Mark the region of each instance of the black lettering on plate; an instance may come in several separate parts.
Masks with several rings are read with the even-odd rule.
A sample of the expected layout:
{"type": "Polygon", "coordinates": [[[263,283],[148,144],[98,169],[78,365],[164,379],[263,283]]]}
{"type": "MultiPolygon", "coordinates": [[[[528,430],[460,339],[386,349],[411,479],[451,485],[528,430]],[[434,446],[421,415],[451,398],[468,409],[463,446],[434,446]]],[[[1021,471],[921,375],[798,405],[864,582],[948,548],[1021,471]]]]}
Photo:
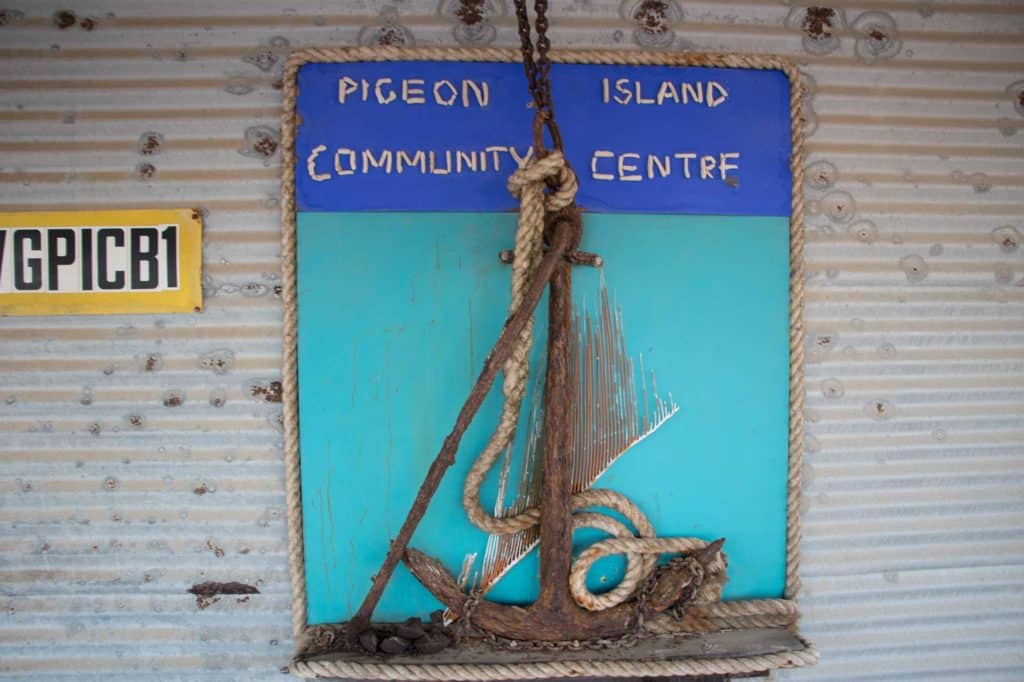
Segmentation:
{"type": "Polygon", "coordinates": [[[42,238],[41,231],[37,229],[21,229],[14,232],[14,271],[15,289],[21,291],[39,290],[42,286],[42,258],[25,258],[25,243],[29,241],[31,250],[42,251],[42,238]],[[31,274],[26,279],[26,270],[31,274]]]}
{"type": "Polygon", "coordinates": [[[48,291],[59,291],[59,266],[75,264],[76,254],[75,234],[74,230],[64,228],[47,230],[48,254],[48,291]],[[63,253],[61,256],[61,249],[58,242],[63,242],[63,253]]]}
{"type": "Polygon", "coordinates": [[[160,237],[166,241],[166,252],[167,287],[175,289],[178,285],[178,258],[177,225],[168,225],[162,232],[160,237]]]}
{"type": "Polygon", "coordinates": [[[113,240],[114,246],[122,248],[125,244],[125,238],[124,231],[119,228],[107,228],[97,231],[97,263],[98,285],[101,290],[114,290],[125,289],[125,274],[123,270],[117,269],[111,279],[108,271],[108,241],[113,240]]]}
{"type": "Polygon", "coordinates": [[[159,250],[158,231],[154,228],[133,228],[131,232],[131,289],[156,289],[159,283],[158,254],[159,250]],[[146,264],[146,273],[143,277],[142,264],[146,264]],[[142,247],[143,237],[146,241],[146,249],[142,247]]]}

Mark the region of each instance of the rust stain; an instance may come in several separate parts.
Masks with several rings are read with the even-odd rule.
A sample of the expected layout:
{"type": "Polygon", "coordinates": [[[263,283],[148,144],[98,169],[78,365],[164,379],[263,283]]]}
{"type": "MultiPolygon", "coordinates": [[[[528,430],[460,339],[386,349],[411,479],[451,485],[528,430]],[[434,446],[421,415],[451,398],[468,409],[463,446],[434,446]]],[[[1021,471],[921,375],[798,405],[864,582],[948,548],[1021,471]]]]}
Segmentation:
{"type": "Polygon", "coordinates": [[[480,23],[484,20],[484,13],[485,5],[484,0],[460,0],[459,5],[455,13],[461,22],[467,26],[474,26],[480,23]]]}
{"type": "Polygon", "coordinates": [[[81,28],[87,31],[91,31],[95,29],[97,24],[96,20],[90,17],[86,17],[81,20],[80,24],[81,28]]]}
{"type": "Polygon", "coordinates": [[[196,487],[193,491],[195,495],[201,496],[212,492],[205,482],[201,482],[199,486],[196,487]]]}
{"type": "Polygon", "coordinates": [[[149,354],[144,362],[143,369],[147,372],[153,372],[160,368],[161,360],[161,356],[158,354],[149,354]]]}
{"type": "Polygon", "coordinates": [[[141,415],[129,415],[128,420],[129,424],[133,427],[138,428],[142,428],[144,421],[141,415]]]}
{"type": "Polygon", "coordinates": [[[668,25],[667,17],[668,9],[668,4],[662,0],[644,0],[637,8],[633,14],[633,18],[639,25],[642,30],[653,35],[658,35],[668,31],[668,25]]]}
{"type": "Polygon", "coordinates": [[[77,18],[73,11],[67,10],[59,10],[53,14],[53,24],[58,28],[62,30],[69,28],[77,23],[77,18]]]}
{"type": "Polygon", "coordinates": [[[269,157],[273,155],[277,149],[278,146],[277,141],[268,136],[260,136],[254,141],[253,148],[255,152],[265,157],[269,157]]]}
{"type": "Polygon", "coordinates": [[[833,22],[836,14],[834,9],[827,7],[814,6],[807,9],[802,27],[806,35],[814,39],[826,38],[831,36],[834,26],[833,22]]]}
{"type": "Polygon", "coordinates": [[[215,543],[212,539],[208,539],[206,543],[206,548],[213,552],[216,558],[223,558],[225,554],[224,549],[215,543]]]}
{"type": "Polygon", "coordinates": [[[387,26],[382,29],[379,34],[377,39],[377,43],[382,46],[401,46],[405,45],[405,39],[401,32],[398,28],[387,26]]]}
{"type": "Polygon", "coordinates": [[[163,405],[166,407],[180,407],[184,402],[184,395],[179,391],[173,391],[166,394],[163,399],[163,405]]]}
{"type": "Polygon", "coordinates": [[[136,167],[136,172],[140,179],[150,179],[156,174],[156,169],[154,165],[145,161],[144,163],[139,163],[136,167]]]}
{"type": "Polygon", "coordinates": [[[282,402],[282,392],[283,390],[281,381],[275,380],[267,382],[255,383],[250,388],[251,395],[256,398],[262,398],[265,402],[274,403],[278,403],[282,402]]]}
{"type": "Polygon", "coordinates": [[[260,594],[259,590],[254,586],[239,582],[218,582],[209,581],[193,585],[188,592],[196,596],[197,607],[202,610],[219,601],[219,595],[245,595],[260,594]]]}
{"type": "Polygon", "coordinates": [[[142,134],[139,141],[138,152],[143,155],[153,155],[158,153],[163,143],[163,137],[159,132],[149,131],[142,134]]]}

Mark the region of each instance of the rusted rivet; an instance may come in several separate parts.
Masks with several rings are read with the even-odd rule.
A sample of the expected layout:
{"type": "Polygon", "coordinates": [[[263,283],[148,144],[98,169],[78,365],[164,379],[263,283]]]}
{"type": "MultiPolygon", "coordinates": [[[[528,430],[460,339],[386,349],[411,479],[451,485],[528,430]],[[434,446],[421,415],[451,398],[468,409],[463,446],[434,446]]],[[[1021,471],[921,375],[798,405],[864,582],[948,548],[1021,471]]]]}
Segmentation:
{"type": "Polygon", "coordinates": [[[74,25],[77,21],[76,15],[71,10],[59,10],[53,14],[53,24],[58,28],[62,30],[66,29],[74,25]]]}

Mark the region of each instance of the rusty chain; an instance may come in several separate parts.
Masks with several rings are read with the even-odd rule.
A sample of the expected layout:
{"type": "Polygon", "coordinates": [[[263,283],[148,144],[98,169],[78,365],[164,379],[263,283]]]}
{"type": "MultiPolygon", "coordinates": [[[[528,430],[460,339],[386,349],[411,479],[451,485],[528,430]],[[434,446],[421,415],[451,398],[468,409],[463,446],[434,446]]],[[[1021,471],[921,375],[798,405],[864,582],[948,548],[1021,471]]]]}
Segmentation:
{"type": "Polygon", "coordinates": [[[533,99],[536,110],[534,125],[534,141],[538,156],[543,156],[545,149],[543,127],[548,128],[554,150],[564,151],[562,138],[555,117],[549,77],[551,68],[551,62],[549,56],[550,42],[547,36],[549,25],[547,16],[548,0],[535,0],[534,8],[536,16],[533,26],[537,34],[536,47],[533,42],[530,22],[525,0],[514,0],[514,4],[524,68],[530,93],[533,99]]]}

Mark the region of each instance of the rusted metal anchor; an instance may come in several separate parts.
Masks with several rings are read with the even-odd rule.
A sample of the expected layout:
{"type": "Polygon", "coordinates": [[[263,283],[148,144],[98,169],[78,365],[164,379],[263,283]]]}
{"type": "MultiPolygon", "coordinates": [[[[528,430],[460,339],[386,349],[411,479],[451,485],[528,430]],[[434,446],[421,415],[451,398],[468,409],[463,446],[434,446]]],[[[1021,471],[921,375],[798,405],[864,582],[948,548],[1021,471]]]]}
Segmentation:
{"type": "MultiPolygon", "coordinates": [[[[403,560],[414,576],[457,616],[470,618],[475,626],[505,638],[549,641],[594,639],[620,636],[636,629],[637,611],[635,603],[626,602],[602,611],[589,611],[577,605],[569,590],[569,577],[572,561],[572,520],[570,467],[571,427],[567,416],[573,413],[570,404],[575,398],[570,379],[570,359],[572,300],[571,262],[563,257],[555,266],[549,282],[547,362],[544,396],[545,424],[542,466],[539,536],[540,556],[540,593],[537,601],[527,607],[500,604],[466,595],[455,579],[439,562],[413,548],[406,551],[403,560]]],[[[581,231],[578,213],[554,220],[551,242],[560,244],[568,239],[574,246],[581,231]]],[[[672,571],[659,573],[651,593],[659,595],[679,594],[686,586],[672,571]]],[[[706,565],[713,560],[722,546],[719,540],[694,557],[706,565]]]]}

